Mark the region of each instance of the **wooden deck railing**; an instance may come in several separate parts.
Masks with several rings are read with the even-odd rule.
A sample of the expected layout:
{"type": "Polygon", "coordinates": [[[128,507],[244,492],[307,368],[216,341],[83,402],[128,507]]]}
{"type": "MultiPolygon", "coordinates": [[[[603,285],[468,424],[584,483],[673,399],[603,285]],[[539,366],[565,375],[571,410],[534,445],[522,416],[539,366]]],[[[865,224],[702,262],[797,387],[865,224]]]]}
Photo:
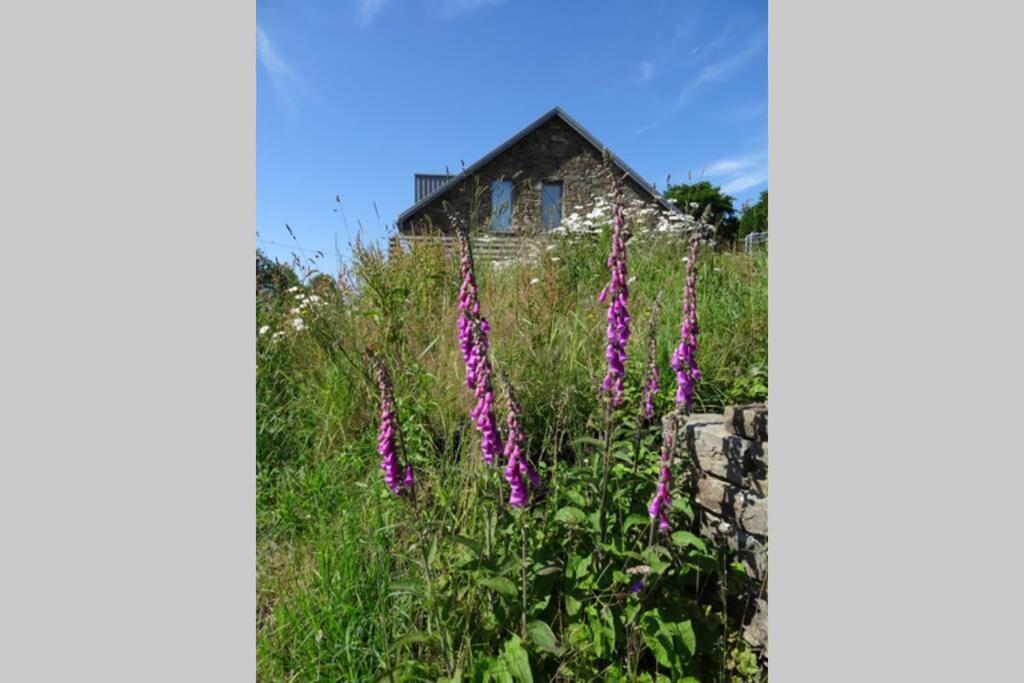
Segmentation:
{"type": "MultiPolygon", "coordinates": [[[[542,250],[544,241],[542,237],[502,234],[471,236],[471,242],[475,259],[490,261],[509,261],[532,258],[542,250]]],[[[400,233],[391,235],[388,242],[389,253],[393,254],[398,250],[409,251],[421,245],[441,245],[447,251],[457,255],[459,247],[458,237],[451,235],[409,235],[400,233]]]]}

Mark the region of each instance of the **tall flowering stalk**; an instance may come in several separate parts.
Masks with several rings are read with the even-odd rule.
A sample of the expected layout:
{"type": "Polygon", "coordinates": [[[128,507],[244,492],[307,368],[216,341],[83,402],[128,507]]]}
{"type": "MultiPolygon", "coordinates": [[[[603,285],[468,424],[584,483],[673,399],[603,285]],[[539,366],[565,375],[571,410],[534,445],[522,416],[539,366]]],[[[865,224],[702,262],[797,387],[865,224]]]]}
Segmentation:
{"type": "Polygon", "coordinates": [[[505,472],[505,477],[510,486],[509,504],[513,507],[522,508],[529,502],[529,495],[525,479],[529,480],[531,488],[538,489],[541,483],[539,476],[523,453],[524,437],[519,421],[521,407],[516,398],[512,387],[507,378],[503,377],[506,388],[508,401],[508,434],[504,451],[507,461],[505,472]]]}
{"type": "Polygon", "coordinates": [[[691,231],[689,242],[689,255],[687,261],[687,279],[684,293],[683,312],[680,335],[680,343],[672,355],[671,366],[676,373],[677,382],[676,405],[684,408],[688,412],[692,410],[694,392],[696,384],[702,376],[696,360],[699,330],[697,312],[696,287],[696,262],[700,238],[698,228],[694,227],[691,231]]]}
{"type": "Polygon", "coordinates": [[[622,204],[620,184],[616,173],[613,170],[613,203],[612,207],[613,227],[611,250],[607,263],[611,275],[609,283],[600,293],[598,298],[601,303],[608,301],[606,358],[608,362],[608,370],[602,385],[603,391],[609,394],[611,406],[615,407],[621,403],[623,394],[626,360],[626,348],[631,334],[628,307],[627,252],[624,234],[624,208],[622,204]]]}
{"type": "Polygon", "coordinates": [[[660,304],[660,293],[652,309],[648,323],[647,338],[647,350],[642,391],[643,407],[643,418],[649,422],[654,416],[654,398],[658,391],[659,371],[657,366],[656,347],[656,319],[658,308],[660,304]]]}
{"type": "Polygon", "coordinates": [[[459,236],[462,282],[459,295],[458,337],[466,368],[466,386],[473,391],[476,402],[470,414],[476,428],[481,435],[481,450],[486,464],[492,464],[496,456],[502,453],[503,448],[494,412],[494,397],[491,380],[492,372],[488,357],[489,344],[488,337],[490,327],[486,318],[481,314],[478,290],[476,282],[472,250],[467,229],[453,216],[452,224],[459,236]]]}
{"type": "Polygon", "coordinates": [[[400,429],[392,383],[387,368],[377,356],[370,355],[374,367],[380,395],[380,422],[378,434],[378,453],[382,456],[380,467],[383,473],[385,484],[395,495],[400,495],[405,491],[413,492],[415,484],[415,476],[412,467],[406,462],[404,466],[400,463],[398,452],[400,436],[400,429]]]}
{"type": "Polygon", "coordinates": [[[672,477],[670,468],[671,452],[673,441],[670,435],[665,438],[661,453],[661,463],[660,474],[655,496],[649,506],[648,511],[652,520],[657,520],[660,531],[664,533],[671,529],[668,517],[668,508],[671,504],[670,488],[672,481],[672,477]]]}

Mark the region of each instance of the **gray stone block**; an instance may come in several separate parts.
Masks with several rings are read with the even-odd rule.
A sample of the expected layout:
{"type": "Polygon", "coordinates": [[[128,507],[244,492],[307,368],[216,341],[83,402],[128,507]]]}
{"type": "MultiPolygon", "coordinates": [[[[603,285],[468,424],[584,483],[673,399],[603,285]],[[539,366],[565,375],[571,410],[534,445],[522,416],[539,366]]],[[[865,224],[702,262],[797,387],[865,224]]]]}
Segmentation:
{"type": "Polygon", "coordinates": [[[687,425],[687,441],[689,450],[700,469],[738,485],[745,485],[745,475],[754,469],[754,460],[760,457],[761,451],[760,443],[748,440],[727,432],[725,425],[721,423],[687,425]]]}
{"type": "Polygon", "coordinates": [[[757,580],[763,579],[767,572],[767,538],[750,533],[718,516],[706,511],[702,511],[700,523],[700,533],[703,537],[725,544],[734,555],[736,560],[744,565],[750,576],[757,580]]]}
{"type": "Polygon", "coordinates": [[[744,628],[743,635],[746,641],[756,648],[761,648],[767,657],[768,643],[768,605],[766,599],[758,599],[756,603],[756,610],[749,622],[744,628]]]}
{"type": "Polygon", "coordinates": [[[703,476],[698,479],[696,500],[700,506],[722,517],[728,522],[737,524],[746,531],[763,536],[768,535],[767,518],[767,498],[712,476],[703,476]]]}
{"type": "Polygon", "coordinates": [[[724,412],[723,421],[727,429],[731,433],[744,438],[760,441],[766,441],[768,437],[767,432],[767,406],[763,404],[753,404],[744,406],[731,406],[726,408],[724,412]]]}

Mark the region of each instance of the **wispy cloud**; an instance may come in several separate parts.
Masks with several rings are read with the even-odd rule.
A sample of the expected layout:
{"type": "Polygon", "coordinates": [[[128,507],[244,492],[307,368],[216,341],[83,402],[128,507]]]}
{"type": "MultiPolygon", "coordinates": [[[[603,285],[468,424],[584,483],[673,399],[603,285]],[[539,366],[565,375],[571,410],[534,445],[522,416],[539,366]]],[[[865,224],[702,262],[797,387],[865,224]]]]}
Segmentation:
{"type": "Polygon", "coordinates": [[[751,154],[730,158],[719,159],[708,164],[704,170],[704,175],[721,186],[722,191],[727,194],[735,194],[767,182],[768,175],[767,150],[762,150],[751,154]]]}
{"type": "Polygon", "coordinates": [[[257,54],[258,60],[269,76],[278,97],[289,116],[294,119],[298,113],[292,91],[298,88],[298,82],[293,72],[280,56],[260,26],[257,25],[257,54]]]}
{"type": "Polygon", "coordinates": [[[356,21],[359,26],[363,28],[368,27],[383,8],[387,4],[387,0],[356,0],[357,17],[356,21]]]}
{"type": "Polygon", "coordinates": [[[653,78],[654,72],[654,64],[649,61],[643,61],[640,65],[640,78],[643,83],[649,81],[653,78]]]}
{"type": "Polygon", "coordinates": [[[755,34],[742,49],[726,58],[704,66],[683,88],[679,94],[678,105],[682,106],[686,104],[694,92],[705,85],[726,79],[759,53],[765,42],[765,35],[763,31],[755,34]]]}
{"type": "Polygon", "coordinates": [[[472,12],[485,6],[491,6],[502,5],[507,0],[442,0],[441,9],[441,16],[445,19],[451,19],[472,12]]]}

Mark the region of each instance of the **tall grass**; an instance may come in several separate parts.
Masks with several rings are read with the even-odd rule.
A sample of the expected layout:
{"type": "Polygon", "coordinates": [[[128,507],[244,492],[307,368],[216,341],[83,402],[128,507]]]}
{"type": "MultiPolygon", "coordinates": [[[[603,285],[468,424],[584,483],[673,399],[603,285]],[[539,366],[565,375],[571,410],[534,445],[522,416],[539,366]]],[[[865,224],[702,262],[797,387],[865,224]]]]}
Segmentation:
{"type": "MultiPolygon", "coordinates": [[[[470,403],[456,333],[459,262],[437,246],[386,257],[377,249],[356,245],[349,288],[262,292],[258,299],[258,326],[269,328],[257,337],[258,670],[261,680],[412,680],[434,680],[443,669],[423,639],[422,588],[412,544],[425,542],[444,598],[452,602],[443,626],[458,670],[469,672],[485,658],[514,660],[505,620],[517,626],[521,615],[502,612],[504,602],[455,569],[472,563],[472,553],[457,538],[502,542],[506,517],[478,515],[479,448],[467,415],[470,403]],[[408,449],[423,495],[431,501],[420,529],[382,484],[374,443],[377,415],[376,389],[360,357],[367,347],[375,349],[390,366],[408,449]]],[[[591,542],[561,529],[555,513],[568,504],[592,510],[585,482],[592,474],[596,460],[581,436],[594,433],[599,386],[604,373],[604,308],[595,298],[607,279],[608,235],[554,243],[535,262],[502,267],[479,263],[477,269],[483,308],[491,321],[491,359],[516,387],[530,455],[550,486],[530,535],[533,561],[559,563],[567,576],[575,553],[586,553],[591,542]]],[[[701,331],[699,359],[704,375],[694,399],[697,412],[764,398],[767,390],[767,280],[765,255],[707,252],[698,265],[698,296],[701,331]]],[[[631,308],[634,320],[644,320],[659,293],[663,301],[656,328],[658,366],[662,379],[656,415],[671,411],[674,388],[668,357],[678,341],[686,243],[666,236],[630,244],[631,308]]],[[[571,680],[575,676],[611,677],[651,661],[641,646],[574,644],[561,597],[537,608],[558,632],[562,656],[531,652],[536,679],[571,680]],[[636,654],[636,666],[616,665],[626,650],[636,654]]],[[[645,430],[633,479],[616,473],[623,496],[614,526],[620,546],[647,535],[626,525],[630,510],[642,515],[656,479],[658,434],[645,430]]],[[[638,414],[645,335],[636,335],[629,348],[625,413],[638,414]]],[[[555,575],[532,575],[531,598],[559,593],[555,575]]],[[[496,547],[490,556],[512,563],[519,549],[496,547]]],[[[725,662],[723,642],[708,648],[710,661],[725,662]]]]}

